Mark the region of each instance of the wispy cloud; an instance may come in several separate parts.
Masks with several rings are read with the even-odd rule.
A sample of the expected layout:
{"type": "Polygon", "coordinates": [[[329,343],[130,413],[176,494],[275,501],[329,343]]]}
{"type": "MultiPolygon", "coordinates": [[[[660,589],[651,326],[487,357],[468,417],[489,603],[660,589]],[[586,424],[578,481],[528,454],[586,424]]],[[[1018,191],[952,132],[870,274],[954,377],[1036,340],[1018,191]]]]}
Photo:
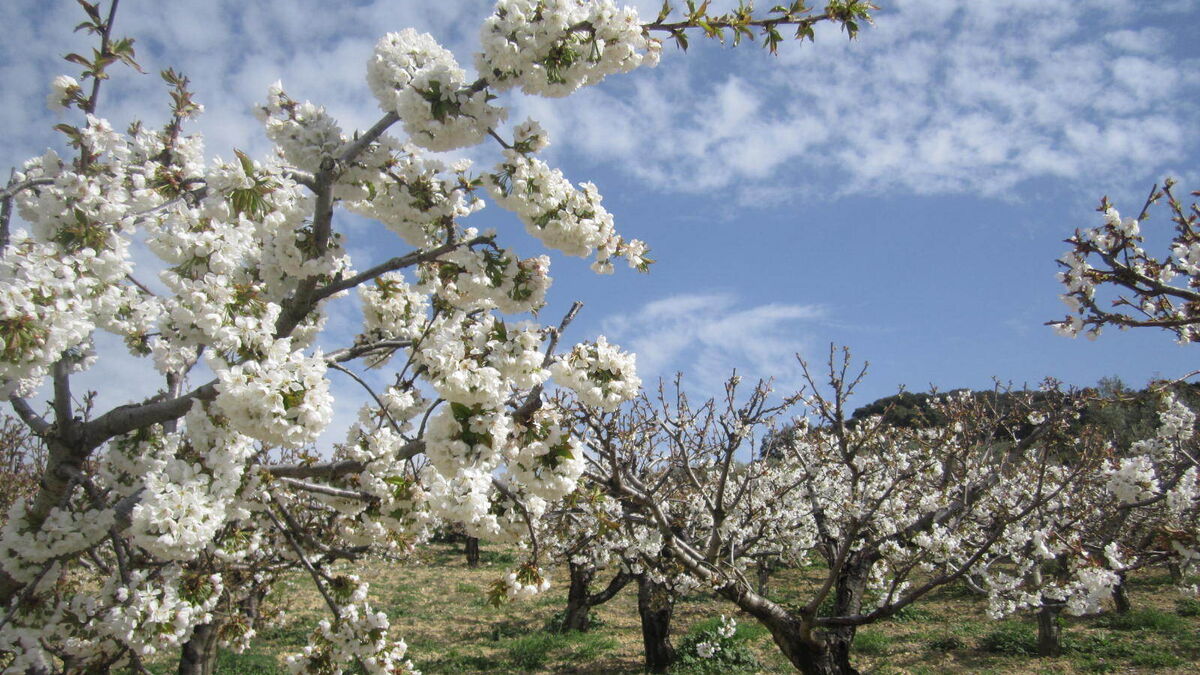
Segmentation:
{"type": "MultiPolygon", "coordinates": [[[[99,112],[119,128],[136,118],[155,125],[166,119],[167,90],[155,73],[171,65],[191,78],[198,99],[208,111],[191,129],[205,133],[209,154],[230,157],[235,146],[260,154],[270,149],[255,118],[251,107],[264,99],[268,85],[281,78],[293,98],[309,99],[328,108],[349,131],[370,126],[380,113],[365,84],[365,66],[374,44],[383,33],[411,27],[434,34],[469,68],[477,48],[477,28],[492,6],[485,0],[466,0],[454,3],[413,3],[378,0],[355,3],[330,3],[317,0],[298,0],[284,4],[267,0],[215,0],[193,3],[132,2],[122,5],[116,19],[116,34],[134,37],[139,61],[150,75],[138,75],[124,68],[113,68],[113,81],[104,88],[99,112]]],[[[44,105],[50,82],[59,73],[77,75],[78,67],[61,60],[68,51],[90,54],[91,43],[84,33],[70,33],[83,14],[74,3],[46,3],[35,0],[14,0],[0,4],[0,22],[14,38],[0,42],[0,76],[3,80],[5,105],[0,107],[2,128],[35,131],[0,135],[0,162],[10,164],[41,152],[54,141],[49,129],[56,122],[44,105]]]]}
{"type": "Polygon", "coordinates": [[[895,0],[877,15],[877,23],[851,44],[833,26],[823,25],[814,44],[790,45],[777,59],[755,54],[722,54],[727,66],[718,72],[700,55],[687,55],[697,63],[683,65],[668,46],[669,67],[636,75],[634,83],[589,92],[554,109],[561,143],[666,189],[705,192],[749,182],[823,192],[862,193],[885,190],[921,193],[972,193],[1003,197],[1023,182],[1048,178],[1091,183],[1151,176],[1193,155],[1200,118],[1195,105],[1179,105],[1200,95],[1200,60],[1185,48],[1190,38],[1173,12],[1196,8],[1183,3],[1150,7],[1132,0],[1084,0],[1077,2],[946,3],[939,0],[895,0]],[[628,149],[640,149],[636,161],[629,161],[628,149]]]}
{"type": "MultiPolygon", "coordinates": [[[[686,57],[667,44],[664,68],[619,78],[564,101],[510,97],[514,122],[530,115],[543,120],[559,149],[603,163],[662,189],[702,193],[737,186],[735,195],[752,202],[763,190],[858,193],[882,190],[1003,196],[1025,181],[1058,178],[1090,183],[1153,177],[1193,156],[1200,114],[1193,103],[1200,92],[1200,60],[1186,48],[1192,38],[1175,12],[1195,12],[1195,2],[1143,3],[1132,0],[1033,1],[950,3],[939,0],[893,0],[877,16],[877,23],[852,44],[832,26],[822,26],[815,44],[789,45],[774,59],[752,45],[719,55],[697,44],[686,57]]],[[[283,12],[267,0],[217,0],[189,5],[185,13],[170,2],[123,6],[117,31],[138,38],[139,56],[151,71],[174,64],[189,74],[209,111],[198,126],[208,134],[210,153],[228,156],[233,146],[264,153],[268,147],[249,110],[270,83],[281,76],[293,95],[322,103],[350,129],[369,126],[377,110],[362,80],[364,62],[380,33],[409,26],[435,34],[470,68],[479,22],[491,9],[487,0],[452,3],[399,3],[380,0],[348,6],[300,0],[283,12]]],[[[71,5],[18,0],[0,5],[0,22],[27,39],[0,43],[0,72],[10,104],[0,107],[0,124],[9,129],[49,128],[51,122],[41,104],[53,75],[73,69],[59,59],[65,49],[86,50],[86,37],[67,33],[77,18],[71,5]]],[[[119,74],[103,107],[119,124],[146,113],[146,101],[167,100],[157,77],[119,74]]],[[[12,134],[0,139],[0,157],[10,162],[42,151],[46,135],[12,134]]],[[[658,2],[635,2],[649,19],[658,2]]]]}
{"type": "Polygon", "coordinates": [[[778,304],[750,305],[730,293],[676,295],[649,302],[632,312],[610,316],[602,322],[602,331],[613,341],[637,353],[639,374],[649,388],[657,378],[670,378],[677,370],[688,373],[689,388],[712,395],[720,391],[722,383],[735,367],[746,378],[774,378],[780,388],[796,388],[800,380],[795,355],[808,349],[808,327],[825,316],[826,310],[818,305],[778,304]]]}

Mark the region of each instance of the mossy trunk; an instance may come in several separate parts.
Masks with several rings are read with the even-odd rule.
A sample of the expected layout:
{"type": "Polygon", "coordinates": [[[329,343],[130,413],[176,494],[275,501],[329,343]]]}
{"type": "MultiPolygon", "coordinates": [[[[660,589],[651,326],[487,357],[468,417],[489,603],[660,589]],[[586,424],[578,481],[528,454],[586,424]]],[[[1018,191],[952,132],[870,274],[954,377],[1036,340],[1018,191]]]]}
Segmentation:
{"type": "Polygon", "coordinates": [[[638,608],[641,620],[645,657],[645,667],[648,672],[665,673],[676,659],[676,652],[670,641],[670,626],[673,615],[674,599],[672,592],[664,585],[650,580],[647,575],[639,575],[638,580],[638,608]]]}

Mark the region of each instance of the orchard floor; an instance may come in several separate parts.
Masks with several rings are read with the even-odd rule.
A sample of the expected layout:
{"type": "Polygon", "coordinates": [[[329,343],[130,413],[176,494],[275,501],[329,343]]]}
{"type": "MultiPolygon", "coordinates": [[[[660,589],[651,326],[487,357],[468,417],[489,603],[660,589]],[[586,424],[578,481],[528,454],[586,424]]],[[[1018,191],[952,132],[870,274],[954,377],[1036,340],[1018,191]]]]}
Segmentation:
{"type": "MultiPolygon", "coordinates": [[[[565,605],[565,570],[559,570],[551,591],[532,600],[492,609],[485,601],[488,586],[514,564],[514,554],[483,549],[481,567],[469,569],[458,545],[433,544],[405,562],[369,562],[354,571],[371,584],[372,605],[389,613],[396,635],[404,637],[416,666],[426,675],[470,673],[641,673],[641,639],[636,604],[636,588],[631,584],[613,600],[597,609],[601,624],[586,634],[555,634],[544,629],[553,614],[565,605]]],[[[855,664],[864,674],[921,673],[1200,673],[1200,601],[1180,601],[1166,574],[1151,572],[1132,579],[1130,596],[1135,610],[1121,618],[1113,615],[1067,620],[1064,637],[1067,655],[1052,659],[1033,658],[1035,622],[1027,617],[1001,622],[987,620],[983,602],[957,585],[942,589],[894,619],[860,630],[855,645],[855,664]]],[[[284,672],[281,655],[303,648],[315,623],[325,616],[319,597],[306,577],[297,576],[273,595],[287,613],[279,625],[262,629],[249,650],[241,655],[222,653],[216,671],[223,675],[265,675],[284,672]]],[[[739,642],[758,659],[758,668],[719,667],[708,671],[692,666],[674,670],[680,673],[794,673],[779,655],[767,632],[750,618],[737,614],[739,642]]],[[[731,612],[731,605],[706,596],[687,597],[678,603],[672,629],[676,646],[690,631],[712,626],[714,617],[731,612]]],[[[771,577],[777,599],[799,599],[819,570],[784,570],[771,577]]],[[[174,672],[173,663],[159,662],[153,670],[163,673],[174,672]]]]}

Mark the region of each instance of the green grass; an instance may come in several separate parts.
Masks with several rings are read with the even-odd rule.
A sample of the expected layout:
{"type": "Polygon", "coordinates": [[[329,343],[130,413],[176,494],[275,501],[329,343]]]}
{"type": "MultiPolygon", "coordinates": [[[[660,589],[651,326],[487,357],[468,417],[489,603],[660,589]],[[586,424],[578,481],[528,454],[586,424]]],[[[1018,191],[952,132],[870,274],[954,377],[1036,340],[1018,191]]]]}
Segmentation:
{"type": "Polygon", "coordinates": [[[1174,667],[1182,665],[1186,662],[1184,659],[1169,651],[1161,649],[1140,649],[1130,659],[1130,663],[1135,666],[1155,668],[1166,667],[1174,667]]]}
{"type": "Polygon", "coordinates": [[[898,622],[924,622],[929,621],[935,617],[934,612],[915,604],[909,604],[890,617],[887,621],[898,622]]]}
{"type": "Polygon", "coordinates": [[[481,550],[480,555],[480,560],[482,564],[507,566],[515,564],[517,558],[513,553],[500,551],[481,550]]]}
{"type": "Polygon", "coordinates": [[[261,640],[270,642],[281,646],[302,647],[308,644],[316,622],[309,623],[305,622],[296,624],[292,623],[264,628],[259,632],[258,636],[261,640]]]}
{"type": "Polygon", "coordinates": [[[1152,608],[1133,610],[1124,614],[1113,614],[1106,617],[1101,621],[1102,625],[1116,630],[1131,631],[1154,631],[1168,633],[1178,633],[1187,629],[1188,624],[1181,616],[1152,608]]]}
{"type": "Polygon", "coordinates": [[[593,633],[549,633],[540,631],[508,640],[505,647],[509,660],[515,668],[526,670],[534,670],[542,668],[553,660],[569,659],[573,663],[592,661],[617,645],[612,638],[593,633]]]}
{"type": "Polygon", "coordinates": [[[280,667],[276,659],[270,655],[247,651],[246,653],[238,654],[224,650],[220,650],[214,672],[232,675],[273,675],[287,673],[286,669],[280,667]]]}
{"type": "Polygon", "coordinates": [[[966,649],[968,645],[964,639],[956,635],[950,634],[943,634],[930,639],[924,643],[926,650],[937,652],[947,652],[966,649]]]}
{"type": "Polygon", "coordinates": [[[1192,598],[1180,598],[1175,601],[1176,614],[1182,617],[1200,617],[1200,599],[1192,598]]]}
{"type": "Polygon", "coordinates": [[[1029,626],[1021,622],[1011,620],[1002,622],[980,640],[979,647],[982,651],[1009,656],[1034,656],[1037,652],[1037,642],[1034,630],[1029,626]]]}
{"type": "Polygon", "coordinates": [[[892,640],[888,635],[876,630],[860,629],[855,635],[851,652],[867,656],[882,656],[889,653],[892,640]]]}
{"type": "Polygon", "coordinates": [[[511,640],[506,649],[509,658],[516,667],[530,670],[539,669],[544,666],[550,655],[549,652],[559,650],[564,639],[561,634],[538,633],[511,640]]]}
{"type": "Polygon", "coordinates": [[[690,675],[730,675],[740,673],[758,673],[762,669],[759,661],[748,644],[763,637],[767,632],[760,624],[738,621],[732,636],[728,638],[721,637],[718,632],[723,620],[718,615],[700,620],[693,624],[677,645],[678,661],[671,669],[671,673],[690,675]],[[719,644],[718,652],[706,659],[698,654],[697,646],[701,641],[719,644]]]}
{"type": "MultiPolygon", "coordinates": [[[[547,629],[566,604],[566,570],[551,570],[552,590],[534,599],[494,608],[482,605],[482,591],[506,569],[497,565],[467,568],[458,546],[433,544],[413,562],[373,561],[346,566],[343,571],[356,573],[371,583],[372,605],[393,618],[393,636],[405,639],[416,667],[429,675],[514,675],[564,673],[641,675],[642,645],[633,586],[591,613],[596,622],[588,632],[557,635],[547,629]]],[[[1032,673],[1194,673],[1200,660],[1200,601],[1178,599],[1174,587],[1161,585],[1163,574],[1147,583],[1131,576],[1131,599],[1138,610],[1129,614],[1065,619],[1063,658],[1037,659],[1035,622],[1028,616],[997,623],[985,618],[986,601],[959,588],[936,591],[892,618],[859,629],[850,660],[859,671],[873,674],[1025,675],[1032,673]]],[[[735,616],[738,629],[721,659],[684,658],[672,671],[678,675],[741,675],[795,672],[762,625],[706,590],[677,601],[672,641],[682,655],[707,633],[715,633],[721,614],[735,616]]],[[[284,672],[282,657],[307,645],[316,621],[327,616],[322,601],[305,576],[297,575],[276,592],[263,610],[287,609],[280,625],[261,627],[247,654],[221,653],[217,674],[264,675],[284,672]]],[[[824,578],[824,569],[779,569],[772,577],[772,599],[804,605],[824,578]]],[[[164,652],[147,665],[155,675],[175,673],[178,655],[164,652]]],[[[501,560],[520,555],[519,551],[484,551],[485,560],[501,560]]]]}

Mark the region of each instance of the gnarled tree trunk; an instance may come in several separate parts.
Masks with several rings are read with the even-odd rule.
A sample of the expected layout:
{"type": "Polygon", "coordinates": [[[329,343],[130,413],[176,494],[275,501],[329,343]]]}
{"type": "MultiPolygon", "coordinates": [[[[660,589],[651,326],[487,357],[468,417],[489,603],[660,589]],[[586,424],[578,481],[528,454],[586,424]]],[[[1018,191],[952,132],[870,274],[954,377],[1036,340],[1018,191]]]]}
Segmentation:
{"type": "Polygon", "coordinates": [[[217,657],[218,625],[213,623],[209,623],[196,626],[191,637],[182,647],[179,666],[177,671],[179,675],[210,675],[214,674],[217,657]]]}
{"type": "Polygon", "coordinates": [[[1042,607],[1038,613],[1038,657],[1057,657],[1062,655],[1061,628],[1059,620],[1062,611],[1065,606],[1064,602],[1044,599],[1042,607]]]}
{"type": "Polygon", "coordinates": [[[638,609],[640,614],[645,654],[646,671],[657,673],[665,672],[676,659],[676,652],[670,641],[670,627],[674,606],[674,596],[666,586],[652,581],[646,574],[638,575],[638,609]]]}
{"type": "MultiPolygon", "coordinates": [[[[858,671],[851,667],[848,660],[849,646],[853,639],[852,634],[848,642],[843,639],[844,649],[828,640],[829,634],[824,632],[815,632],[800,619],[791,615],[783,608],[755,594],[746,598],[749,602],[741,606],[770,631],[773,639],[780,651],[797,670],[807,675],[858,675],[858,671]]],[[[845,629],[840,629],[844,635],[845,629]]]]}
{"type": "Polygon", "coordinates": [[[558,629],[564,632],[571,631],[586,631],[589,626],[589,614],[591,606],[589,602],[589,586],[595,574],[595,568],[590,565],[578,565],[570,562],[569,567],[570,583],[568,591],[568,601],[562,625],[558,629]]]}
{"type": "Polygon", "coordinates": [[[604,590],[597,593],[590,593],[590,585],[596,575],[596,569],[591,565],[579,565],[569,563],[570,585],[568,591],[568,602],[562,624],[554,628],[561,631],[587,631],[591,625],[591,610],[611,599],[634,578],[623,570],[617,573],[604,590]]]}
{"type": "MultiPolygon", "coordinates": [[[[771,632],[774,641],[781,652],[795,668],[806,675],[860,675],[850,662],[850,654],[857,626],[828,624],[818,628],[816,620],[806,621],[766,598],[748,590],[729,586],[720,592],[754,617],[771,632]]],[[[833,588],[834,598],[833,616],[854,616],[861,612],[862,600],[873,560],[854,554],[843,566],[833,588]]]]}

